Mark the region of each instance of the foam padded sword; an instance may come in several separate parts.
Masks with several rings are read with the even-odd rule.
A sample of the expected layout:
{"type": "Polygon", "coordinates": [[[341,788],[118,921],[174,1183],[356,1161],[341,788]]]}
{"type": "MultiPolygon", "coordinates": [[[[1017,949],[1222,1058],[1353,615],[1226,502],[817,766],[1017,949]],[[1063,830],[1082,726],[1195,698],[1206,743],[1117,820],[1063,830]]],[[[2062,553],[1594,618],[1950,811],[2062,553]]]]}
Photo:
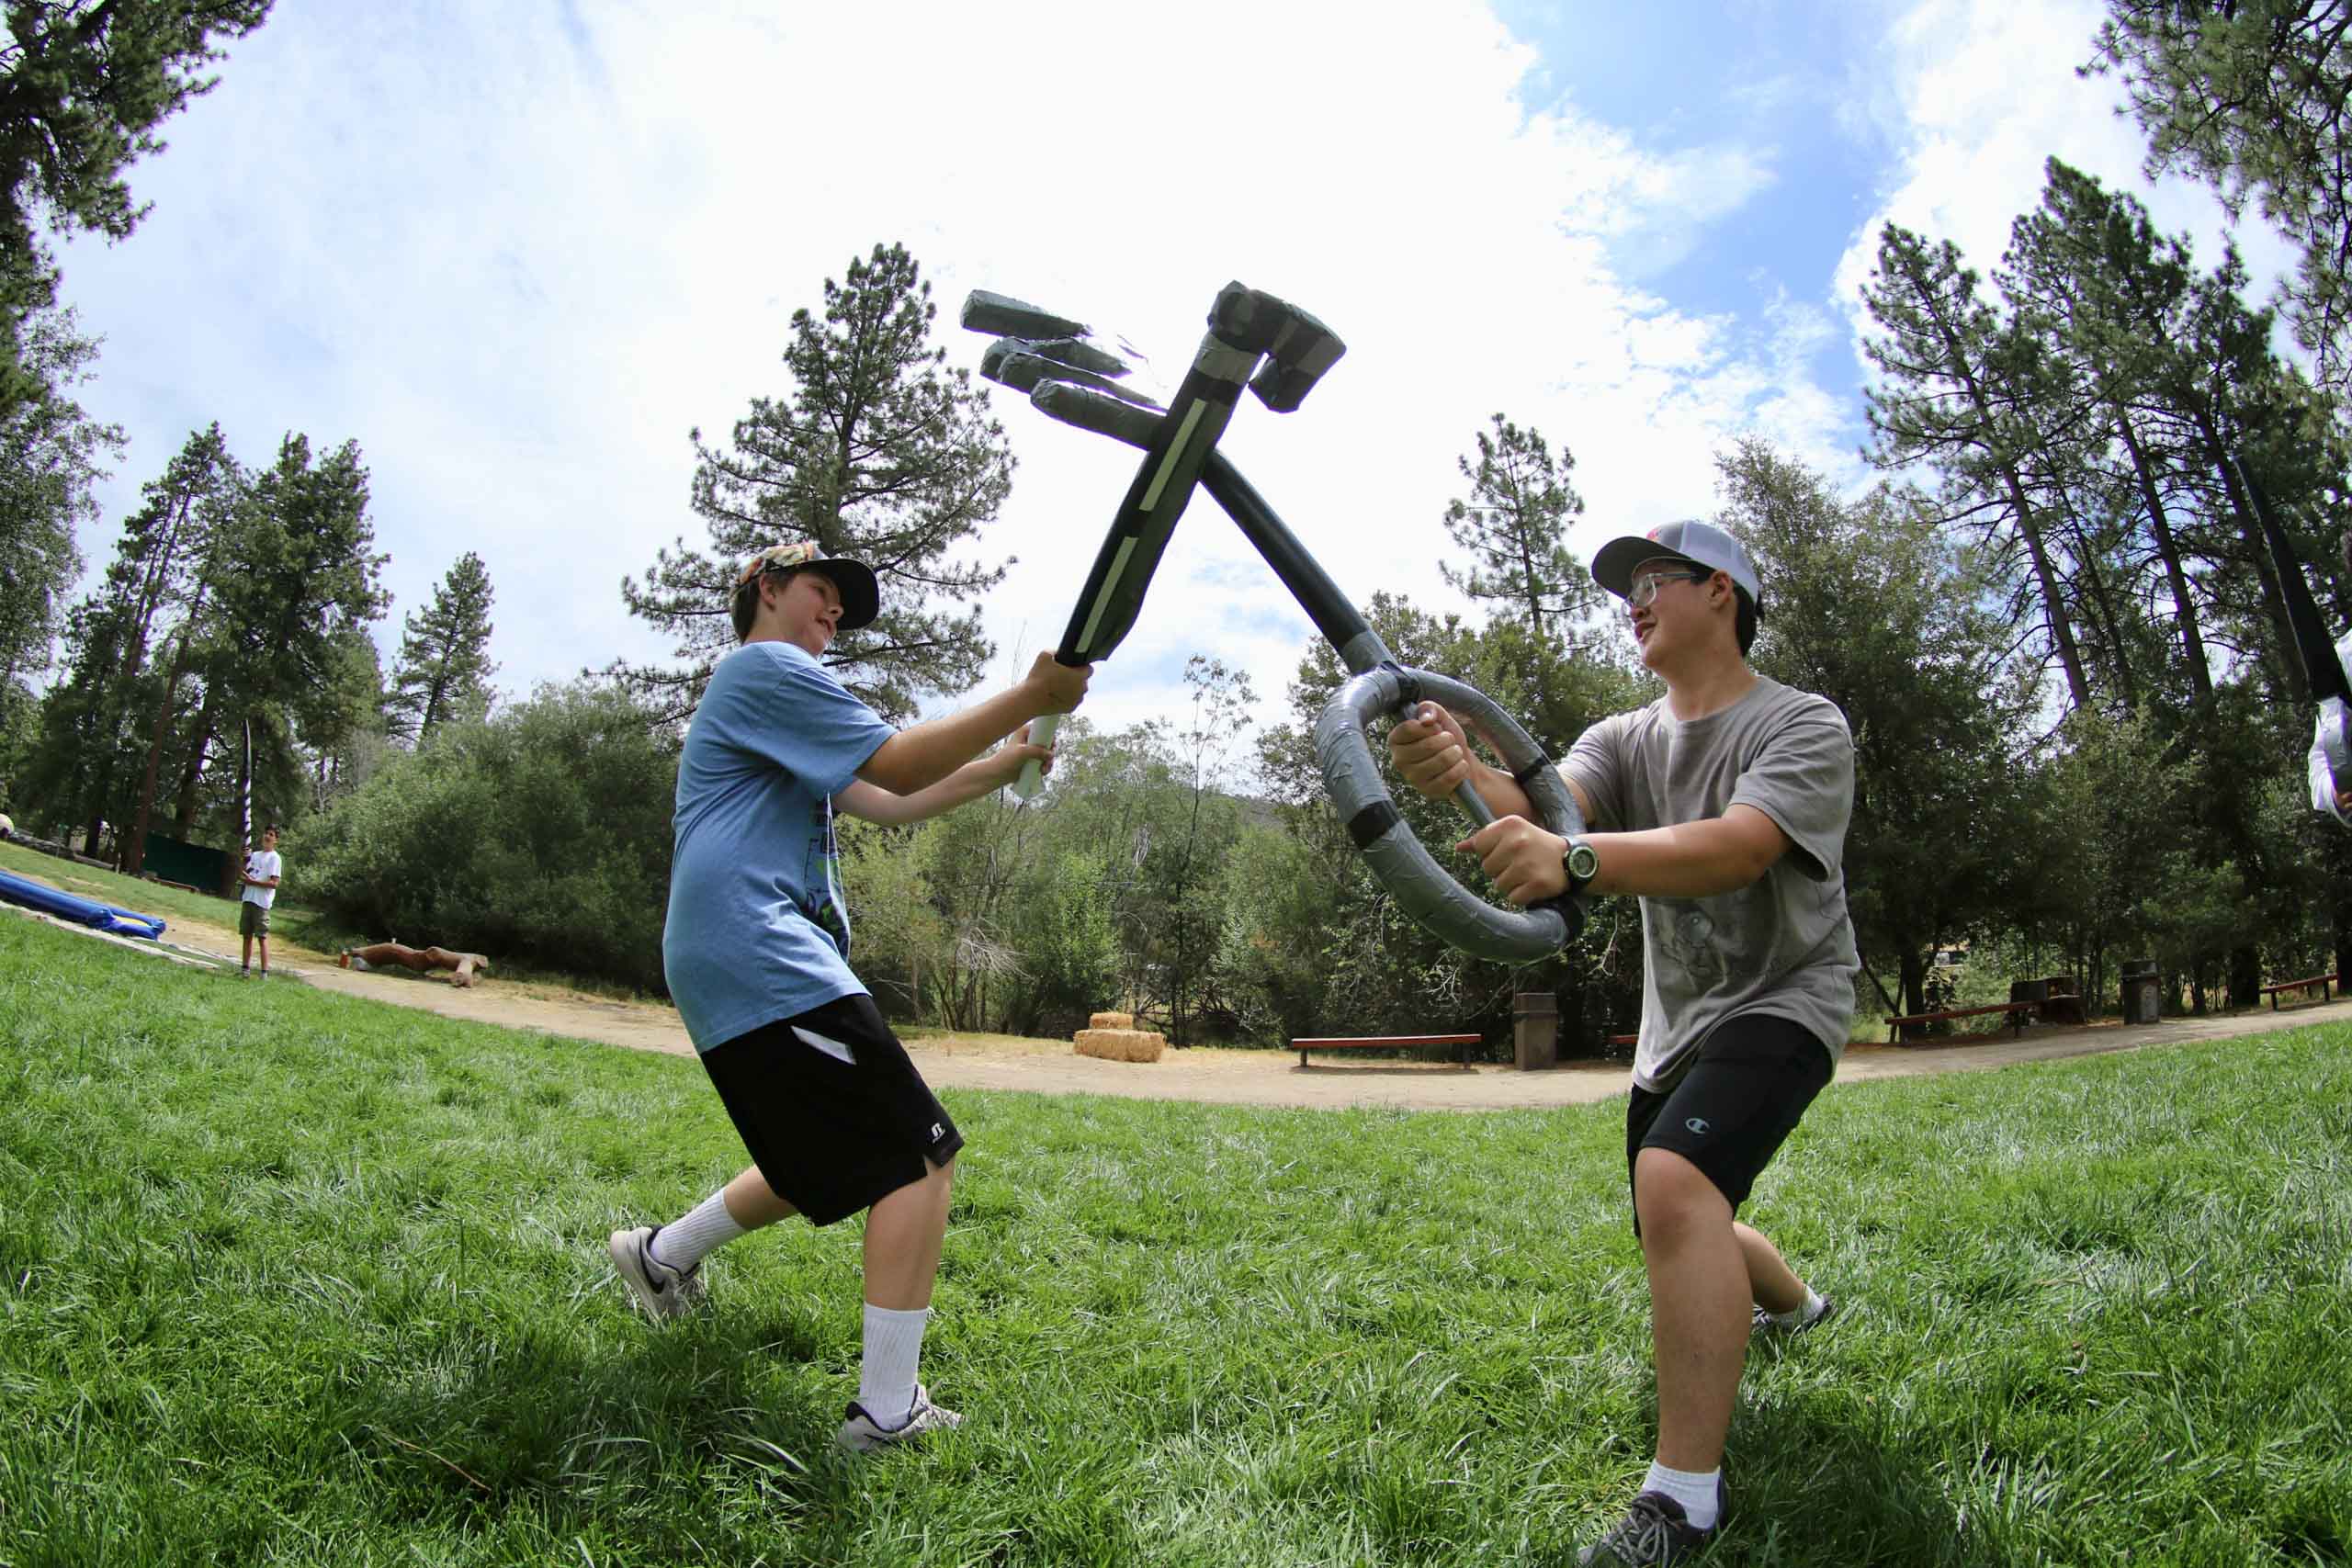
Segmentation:
{"type": "MultiPolygon", "coordinates": [[[[1162,553],[1245,387],[1274,412],[1293,412],[1323,374],[1345,353],[1344,344],[1316,318],[1269,294],[1232,282],[1219,291],[1191,367],[1164,411],[1086,581],[1055,657],[1066,666],[1091,664],[1107,658],[1131,630],[1162,553]]],[[[1050,380],[1085,386],[1148,409],[1150,400],[1116,383],[1129,367],[1125,360],[1094,345],[1088,326],[1001,295],[978,290],[966,302],[960,318],[966,327],[1002,334],[983,357],[982,375],[1016,388],[1050,380]]],[[[1012,788],[1016,799],[1028,800],[1040,786],[1040,769],[1026,765],[1012,788]]],[[[1050,746],[1059,717],[1049,715],[1031,726],[1032,743],[1050,746]]]]}
{"type": "Polygon", "coordinates": [[[2335,788],[2352,776],[2352,687],[2293,546],[2260,488],[2234,453],[2226,460],[2257,520],[2267,545],[2307,686],[2320,708],[2319,739],[2335,788]]]}
{"type": "MultiPolygon", "coordinates": [[[[1436,862],[1396,808],[1372,751],[1368,733],[1379,720],[1431,698],[1462,714],[1491,740],[1546,829],[1566,837],[1584,830],[1576,801],[1542,746],[1486,695],[1441,673],[1405,668],[1264,500],[1210,443],[1201,446],[1190,478],[1219,502],[1352,674],[1328,703],[1316,728],[1317,754],[1329,800],[1374,875],[1416,922],[1459,948],[1498,962],[1525,963],[1555,953],[1581,930],[1585,899],[1565,896],[1518,909],[1491,906],[1436,862]]],[[[1118,440],[1148,454],[1137,486],[1167,471],[1178,414],[1117,383],[1117,368],[1075,364],[1068,330],[1084,328],[1001,296],[985,295],[966,305],[967,323],[1041,335],[1001,339],[983,358],[983,376],[1029,392],[1032,405],[1057,421],[1118,440]]],[[[1271,409],[1293,409],[1342,352],[1339,340],[1306,313],[1234,286],[1219,298],[1202,355],[1221,369],[1227,354],[1262,345],[1264,363],[1247,382],[1271,409]]],[[[1124,502],[1064,640],[1084,657],[1102,658],[1129,626],[1174,511],[1165,502],[1142,507],[1159,537],[1138,549],[1130,505],[1124,502]]],[[[1493,818],[1476,791],[1465,785],[1455,795],[1466,813],[1482,824],[1493,818]]],[[[1227,371],[1207,395],[1232,402],[1238,377],[1227,371]]]]}

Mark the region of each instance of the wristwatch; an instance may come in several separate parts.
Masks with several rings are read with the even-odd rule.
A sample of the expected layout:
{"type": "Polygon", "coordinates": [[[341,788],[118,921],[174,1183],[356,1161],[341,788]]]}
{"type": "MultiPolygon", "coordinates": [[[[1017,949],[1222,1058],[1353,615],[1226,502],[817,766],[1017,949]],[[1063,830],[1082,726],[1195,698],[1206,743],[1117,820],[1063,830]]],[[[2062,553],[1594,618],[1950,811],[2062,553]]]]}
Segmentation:
{"type": "Polygon", "coordinates": [[[1565,894],[1571,896],[1580,895],[1598,873],[1600,866],[1598,852],[1589,840],[1579,836],[1566,838],[1562,853],[1562,863],[1566,884],[1565,894]]]}

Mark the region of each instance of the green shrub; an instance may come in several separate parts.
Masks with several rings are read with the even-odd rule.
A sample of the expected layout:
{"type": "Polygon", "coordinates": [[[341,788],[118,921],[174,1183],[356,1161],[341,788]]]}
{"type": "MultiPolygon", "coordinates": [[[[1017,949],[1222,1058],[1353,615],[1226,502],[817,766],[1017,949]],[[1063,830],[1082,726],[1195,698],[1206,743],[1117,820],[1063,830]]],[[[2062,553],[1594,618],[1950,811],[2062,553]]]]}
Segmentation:
{"type": "Polygon", "coordinates": [[[467,950],[658,992],[663,987],[661,944],[671,858],[676,756],[657,736],[652,716],[616,690],[583,683],[543,687],[533,698],[481,722],[444,726],[422,750],[391,758],[357,791],[294,831],[286,848],[288,889],[343,925],[370,936],[467,950]]]}

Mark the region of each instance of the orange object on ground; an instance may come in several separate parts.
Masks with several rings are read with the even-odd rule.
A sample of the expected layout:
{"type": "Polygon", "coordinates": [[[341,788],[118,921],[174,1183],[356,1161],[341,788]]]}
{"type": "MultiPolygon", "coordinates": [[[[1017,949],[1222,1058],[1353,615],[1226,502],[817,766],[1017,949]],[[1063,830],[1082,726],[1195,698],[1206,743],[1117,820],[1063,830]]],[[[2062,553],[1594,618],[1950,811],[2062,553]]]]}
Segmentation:
{"type": "Polygon", "coordinates": [[[451,971],[450,983],[462,988],[473,986],[478,972],[486,973],[492,965],[484,955],[449,951],[435,946],[419,951],[396,942],[384,942],[344,951],[339,957],[339,966],[348,968],[356,957],[368,969],[398,965],[420,973],[436,969],[451,971]]]}

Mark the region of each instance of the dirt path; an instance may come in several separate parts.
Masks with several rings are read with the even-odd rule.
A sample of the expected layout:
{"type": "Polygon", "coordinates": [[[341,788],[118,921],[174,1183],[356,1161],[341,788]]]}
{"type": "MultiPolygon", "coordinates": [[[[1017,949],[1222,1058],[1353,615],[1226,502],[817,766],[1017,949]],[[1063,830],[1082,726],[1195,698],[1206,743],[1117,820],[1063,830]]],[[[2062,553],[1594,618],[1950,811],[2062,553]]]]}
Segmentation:
{"type": "MultiPolygon", "coordinates": [[[[944,1035],[910,1041],[910,1053],[933,1086],[1284,1107],[1478,1111],[1536,1108],[1597,1100],[1625,1090],[1630,1077],[1623,1065],[1572,1064],[1550,1072],[1523,1073],[1490,1064],[1469,1068],[1437,1063],[1318,1061],[1302,1069],[1294,1053],[1203,1049],[1170,1052],[1157,1064],[1125,1064],[1078,1056],[1067,1043],[997,1035],[944,1035]]],[[[277,984],[294,978],[316,987],[413,1007],[451,1017],[681,1055],[693,1054],[674,1010],[663,1005],[602,999],[558,987],[491,978],[469,990],[404,971],[356,972],[337,967],[334,957],[280,940],[272,942],[277,984]]],[[[1840,1082],[1996,1068],[2009,1065],[2352,1020],[2352,999],[2264,1010],[2127,1028],[2116,1023],[2030,1031],[2019,1040],[2004,1034],[1932,1047],[1850,1046],[1838,1071],[1840,1082]]],[[[240,945],[233,930],[183,919],[168,933],[186,956],[211,955],[233,964],[240,945]]]]}

